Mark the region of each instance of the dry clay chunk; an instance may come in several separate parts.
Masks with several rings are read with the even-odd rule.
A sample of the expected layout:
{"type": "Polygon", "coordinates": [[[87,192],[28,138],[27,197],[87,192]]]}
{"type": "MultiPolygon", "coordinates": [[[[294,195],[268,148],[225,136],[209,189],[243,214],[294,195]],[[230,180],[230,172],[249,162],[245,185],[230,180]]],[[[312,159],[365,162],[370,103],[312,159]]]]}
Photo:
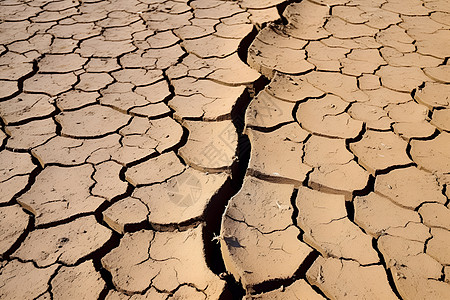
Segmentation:
{"type": "Polygon", "coordinates": [[[360,164],[373,174],[374,174],[379,170],[383,170],[390,167],[405,165],[411,163],[411,161],[406,153],[407,143],[392,132],[380,132],[368,130],[360,141],[350,144],[350,148],[357,157],[360,164]]]}
{"type": "Polygon", "coordinates": [[[319,99],[312,99],[300,104],[296,113],[298,122],[302,125],[302,127],[314,133],[327,136],[342,138],[354,138],[359,134],[362,129],[363,122],[351,118],[345,111],[345,110],[349,104],[338,97],[333,95],[327,95],[323,98],[319,99]]]}
{"type": "Polygon", "coordinates": [[[130,116],[126,115],[108,107],[97,105],[89,106],[75,111],[65,112],[56,116],[56,120],[61,124],[62,128],[61,134],[74,137],[94,137],[103,135],[114,132],[128,123],[130,116]]]}
{"type": "Polygon", "coordinates": [[[126,233],[121,240],[120,245],[102,258],[102,264],[112,275],[113,283],[117,289],[129,293],[141,293],[152,286],[159,290],[172,291],[181,285],[190,285],[203,292],[212,299],[218,299],[224,287],[224,282],[211,272],[205,262],[202,235],[202,226],[181,232],[156,232],[149,230],[143,230],[133,233],[126,233]]]}
{"type": "Polygon", "coordinates": [[[384,197],[374,193],[370,193],[369,195],[355,198],[355,222],[367,232],[375,237],[377,237],[390,228],[401,227],[405,227],[410,222],[420,222],[420,218],[417,212],[397,206],[390,200],[384,197]]]}
{"type": "Polygon", "coordinates": [[[0,267],[0,279],[1,285],[0,294],[0,298],[5,299],[34,299],[45,292],[49,287],[48,283],[51,277],[57,268],[57,265],[50,266],[46,268],[36,268],[31,261],[23,263],[17,260],[14,260],[9,262],[4,262],[0,267]]]}
{"type": "Polygon", "coordinates": [[[18,205],[9,206],[0,208],[0,257],[13,245],[24,232],[28,225],[29,221],[29,216],[18,205]]]}
{"type": "Polygon", "coordinates": [[[183,147],[179,149],[179,154],[186,162],[190,166],[203,171],[213,172],[217,172],[229,169],[234,162],[237,145],[237,135],[235,127],[231,121],[208,122],[190,121],[185,121],[184,125],[189,130],[189,134],[187,142],[183,147]]]}
{"type": "Polygon", "coordinates": [[[270,94],[265,90],[263,90],[252,100],[248,108],[246,113],[245,122],[248,127],[269,128],[285,123],[291,122],[293,121],[292,112],[294,108],[295,104],[279,100],[270,94]]]}
{"type": "Polygon", "coordinates": [[[249,129],[246,131],[249,136],[252,147],[251,156],[249,166],[249,171],[253,172],[257,175],[265,177],[267,180],[275,182],[301,184],[305,179],[307,174],[312,168],[302,163],[303,147],[302,143],[307,137],[309,133],[304,130],[296,123],[290,123],[273,132],[265,133],[249,129]]]}
{"type": "Polygon", "coordinates": [[[327,194],[301,187],[298,192],[296,201],[299,212],[298,219],[298,226],[304,230],[304,240],[320,252],[324,257],[336,257],[355,260],[361,264],[369,264],[378,262],[379,260],[377,253],[372,247],[372,238],[364,233],[347,218],[347,212],[345,208],[345,199],[343,195],[339,195],[327,194]]]}
{"type": "Polygon", "coordinates": [[[173,176],[180,174],[184,170],[185,166],[181,163],[179,159],[174,152],[168,152],[132,167],[129,168],[125,173],[125,177],[128,182],[135,186],[149,184],[159,183],[164,181],[173,176]]]}
{"type": "Polygon", "coordinates": [[[224,173],[214,174],[207,174],[198,171],[192,168],[187,168],[183,173],[170,179],[163,183],[146,187],[137,188],[133,193],[133,197],[140,199],[148,207],[149,211],[148,219],[150,223],[166,225],[183,223],[195,219],[201,218],[211,199],[217,194],[228,179],[228,175],[224,173]]]}
{"type": "Polygon", "coordinates": [[[103,203],[104,199],[90,195],[90,189],[95,183],[91,176],[95,169],[90,165],[83,165],[81,166],[67,168],[55,166],[46,167],[36,178],[36,182],[32,186],[30,190],[18,198],[18,202],[25,208],[33,213],[36,218],[36,225],[39,225],[63,220],[78,214],[93,212],[103,203]]]}
{"type": "Polygon", "coordinates": [[[411,155],[414,161],[421,167],[429,171],[440,173],[448,173],[450,169],[450,133],[442,132],[440,135],[432,140],[427,140],[423,141],[417,140],[413,140],[411,143],[411,155]]]}
{"type": "Polygon", "coordinates": [[[22,260],[32,260],[40,267],[45,267],[58,262],[69,265],[73,265],[86,256],[103,246],[111,238],[111,231],[105,227],[97,223],[94,216],[88,216],[79,218],[69,223],[48,228],[35,230],[30,233],[17,251],[12,254],[12,257],[16,257],[22,260]]]}
{"type": "Polygon", "coordinates": [[[326,296],[335,299],[398,299],[392,290],[388,282],[386,272],[382,265],[360,266],[357,262],[353,261],[341,260],[333,258],[327,258],[319,257],[313,264],[306,274],[308,282],[319,287],[324,292],[326,296]]]}
{"type": "Polygon", "coordinates": [[[246,177],[242,188],[239,193],[232,198],[223,217],[220,238],[222,253],[226,267],[236,279],[241,281],[246,289],[254,285],[270,280],[291,278],[301,264],[311,252],[311,248],[297,239],[299,230],[292,225],[292,209],[290,200],[293,190],[293,185],[271,183],[251,177],[246,177]]]}
{"type": "Polygon", "coordinates": [[[276,290],[252,296],[246,296],[245,300],[273,300],[296,299],[321,300],[325,299],[319,294],[315,291],[313,289],[305,280],[299,279],[292,284],[288,286],[284,287],[284,286],[276,290]]]}
{"type": "Polygon", "coordinates": [[[391,172],[376,177],[375,186],[375,192],[379,193],[389,198],[398,205],[411,209],[415,209],[421,204],[425,202],[439,202],[444,204],[446,202],[446,198],[442,193],[442,188],[438,183],[435,176],[427,172],[418,169],[414,167],[408,167],[410,168],[392,170],[391,172]]]}
{"type": "Polygon", "coordinates": [[[64,266],[59,269],[57,274],[51,281],[53,299],[97,299],[102,291],[105,287],[105,283],[102,279],[100,275],[95,269],[92,261],[87,261],[75,267],[68,267],[64,266]]]}

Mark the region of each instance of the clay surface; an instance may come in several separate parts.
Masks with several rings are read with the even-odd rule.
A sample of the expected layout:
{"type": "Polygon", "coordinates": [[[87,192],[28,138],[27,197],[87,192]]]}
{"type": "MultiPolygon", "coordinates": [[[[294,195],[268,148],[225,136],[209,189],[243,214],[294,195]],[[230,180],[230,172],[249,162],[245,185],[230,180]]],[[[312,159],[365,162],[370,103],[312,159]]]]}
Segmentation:
{"type": "Polygon", "coordinates": [[[311,0],[79,0],[5,0],[0,3],[0,299],[204,299],[450,299],[450,84],[450,7],[445,0],[311,0]]]}

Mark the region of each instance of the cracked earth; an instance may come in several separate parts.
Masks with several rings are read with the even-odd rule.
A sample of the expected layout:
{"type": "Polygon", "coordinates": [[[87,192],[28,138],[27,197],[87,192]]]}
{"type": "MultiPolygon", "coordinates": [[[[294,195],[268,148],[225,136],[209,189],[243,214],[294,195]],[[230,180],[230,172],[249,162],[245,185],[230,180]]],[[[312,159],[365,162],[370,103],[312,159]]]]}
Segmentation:
{"type": "Polygon", "coordinates": [[[450,6],[447,0],[259,0],[59,0],[1,0],[0,19],[0,299],[450,299],[450,20],[450,6]]]}

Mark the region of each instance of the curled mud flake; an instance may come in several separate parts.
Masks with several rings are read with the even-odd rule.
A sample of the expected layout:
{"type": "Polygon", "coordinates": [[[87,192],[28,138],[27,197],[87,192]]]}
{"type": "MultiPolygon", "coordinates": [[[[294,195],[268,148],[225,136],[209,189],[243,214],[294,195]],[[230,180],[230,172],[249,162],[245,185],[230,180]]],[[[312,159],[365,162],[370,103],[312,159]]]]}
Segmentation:
{"type": "Polygon", "coordinates": [[[247,300],[270,300],[293,299],[299,299],[322,300],[325,298],[319,294],[303,279],[300,279],[295,281],[295,282],[288,286],[284,286],[278,289],[268,292],[255,295],[248,295],[244,298],[247,300]]]}
{"type": "Polygon", "coordinates": [[[345,207],[345,199],[343,195],[337,195],[327,194],[301,187],[296,198],[296,204],[299,209],[298,222],[299,227],[304,231],[303,239],[310,245],[319,251],[325,257],[333,257],[347,259],[359,262],[361,264],[370,264],[379,262],[378,256],[371,244],[371,237],[362,232],[358,227],[347,218],[347,213],[345,207]]]}
{"type": "Polygon", "coordinates": [[[224,173],[214,174],[207,174],[188,167],[183,173],[174,177],[163,183],[146,187],[137,188],[132,196],[139,199],[149,208],[148,219],[151,224],[156,224],[166,226],[176,224],[186,223],[191,220],[197,220],[203,217],[206,209],[212,198],[218,195],[220,190],[226,183],[230,176],[224,173]]]}
{"type": "Polygon", "coordinates": [[[22,94],[18,96],[6,101],[0,103],[0,115],[6,125],[7,124],[14,123],[31,119],[36,118],[47,116],[54,112],[55,108],[53,105],[53,99],[46,95],[38,94],[22,94]]]}
{"type": "Polygon", "coordinates": [[[367,232],[373,236],[378,237],[390,228],[406,226],[409,222],[420,222],[420,218],[417,212],[399,207],[392,203],[389,199],[374,193],[372,193],[366,196],[356,197],[354,201],[355,205],[355,222],[367,232]]]}
{"type": "Polygon", "coordinates": [[[249,19],[257,28],[262,28],[268,24],[270,21],[270,23],[275,22],[281,20],[279,13],[276,7],[269,7],[271,8],[261,9],[249,9],[247,10],[249,14],[250,14],[249,19]]]}
{"type": "Polygon", "coordinates": [[[178,157],[172,152],[168,152],[157,157],[146,161],[135,166],[131,167],[126,171],[125,176],[128,182],[135,186],[139,185],[160,183],[170,178],[183,172],[185,167],[180,161],[178,157]]]}
{"type": "Polygon", "coordinates": [[[370,172],[374,175],[377,171],[386,169],[390,167],[405,165],[412,162],[406,153],[407,143],[392,132],[380,132],[369,130],[363,136],[362,140],[350,144],[350,149],[358,158],[358,162],[370,172]]]}
{"type": "Polygon", "coordinates": [[[436,127],[425,121],[420,122],[406,122],[394,123],[392,126],[394,132],[398,135],[402,137],[403,139],[410,140],[414,138],[426,138],[432,136],[436,131],[436,127]]]}
{"type": "Polygon", "coordinates": [[[112,275],[113,282],[117,290],[122,291],[128,294],[141,293],[152,287],[160,291],[172,292],[180,285],[186,285],[193,286],[202,291],[209,297],[213,299],[219,298],[224,288],[224,281],[221,280],[209,270],[205,262],[202,237],[202,226],[181,232],[156,232],[149,230],[143,230],[133,233],[126,233],[122,239],[119,246],[102,258],[102,264],[112,275]]]}
{"type": "Polygon", "coordinates": [[[13,126],[6,126],[5,129],[10,137],[7,142],[7,147],[14,149],[27,150],[43,144],[52,138],[56,136],[56,125],[52,119],[48,118],[48,119],[39,120],[30,122],[23,125],[13,126]]]}
{"type": "Polygon", "coordinates": [[[133,225],[141,223],[145,221],[147,217],[148,213],[148,209],[142,202],[134,198],[128,197],[115,203],[103,212],[103,219],[112,229],[121,234],[124,234],[126,225],[133,225]]]}
{"type": "Polygon", "coordinates": [[[13,245],[20,237],[24,232],[28,225],[29,221],[29,216],[17,205],[12,205],[14,206],[2,207],[0,209],[0,257],[8,250],[13,246],[13,245]]]}
{"type": "Polygon", "coordinates": [[[295,103],[286,102],[276,98],[270,94],[265,90],[263,90],[252,100],[246,112],[245,123],[247,127],[264,128],[270,128],[294,121],[292,115],[295,105],[295,103]]]}
{"type": "Polygon", "coordinates": [[[306,274],[308,282],[318,287],[324,292],[327,297],[339,299],[352,298],[364,298],[364,297],[376,299],[398,299],[391,289],[384,269],[382,265],[362,266],[354,261],[341,260],[334,258],[327,258],[319,257],[313,264],[306,274]]]}
{"type": "Polygon", "coordinates": [[[446,174],[450,169],[450,147],[448,147],[450,140],[450,133],[443,132],[437,137],[429,141],[425,140],[426,141],[415,140],[411,141],[411,155],[414,161],[421,167],[429,171],[441,173],[446,174]]]}
{"type": "Polygon", "coordinates": [[[131,117],[108,107],[97,105],[93,106],[88,106],[75,111],[63,112],[56,116],[56,120],[61,124],[62,128],[61,133],[66,136],[77,137],[93,137],[100,136],[114,132],[121,127],[127,124],[131,117]]]}
{"type": "Polygon", "coordinates": [[[170,109],[165,103],[161,102],[160,103],[150,104],[148,104],[144,106],[132,107],[134,108],[129,109],[129,113],[132,115],[151,118],[156,117],[167,115],[172,111],[170,109]]]}
{"type": "Polygon", "coordinates": [[[430,227],[442,228],[450,231],[450,209],[439,203],[425,203],[419,208],[419,212],[422,218],[424,224],[430,227]]]}
{"type": "Polygon", "coordinates": [[[49,287],[48,283],[58,266],[56,265],[50,266],[46,268],[36,268],[32,262],[25,262],[23,263],[17,260],[6,262],[0,269],[0,279],[2,283],[2,287],[0,293],[1,298],[8,299],[18,298],[19,299],[34,299],[44,293],[49,287]]]}
{"type": "Polygon", "coordinates": [[[17,251],[11,255],[25,261],[33,260],[39,267],[46,267],[58,262],[69,265],[74,265],[81,259],[102,247],[111,238],[111,231],[103,226],[97,223],[94,216],[90,216],[77,219],[69,223],[48,228],[35,230],[30,233],[17,251]]]}
{"type": "Polygon", "coordinates": [[[245,177],[243,188],[233,197],[227,207],[222,223],[220,238],[222,253],[227,270],[248,289],[255,285],[272,280],[291,278],[301,264],[312,251],[310,247],[297,239],[299,231],[296,227],[292,226],[292,216],[293,210],[290,200],[293,190],[293,185],[271,183],[251,177],[245,177]]]}
{"type": "Polygon", "coordinates": [[[65,168],[54,166],[50,166],[46,168],[36,177],[36,181],[31,188],[31,189],[17,199],[20,204],[35,215],[35,221],[36,225],[40,225],[63,220],[77,215],[83,213],[93,213],[104,200],[90,195],[90,188],[95,182],[90,178],[94,171],[93,167],[89,165],[84,165],[79,167],[65,168]],[[77,181],[77,185],[73,184],[77,181]]]}
{"type": "Polygon", "coordinates": [[[295,123],[290,123],[273,132],[269,133],[264,133],[249,129],[246,132],[250,139],[253,150],[251,154],[248,171],[257,177],[263,178],[268,181],[284,183],[293,183],[299,186],[305,179],[307,174],[312,168],[302,163],[303,150],[303,146],[302,142],[307,138],[308,134],[305,130],[301,129],[299,125],[295,123]]]}
{"type": "Polygon", "coordinates": [[[236,158],[235,153],[236,153],[238,136],[237,137],[236,129],[231,121],[208,122],[190,121],[184,121],[184,126],[189,130],[189,136],[187,142],[183,147],[179,149],[179,154],[186,162],[190,166],[203,171],[214,172],[218,172],[230,169],[236,158]]]}
{"type": "Polygon", "coordinates": [[[389,198],[398,205],[411,209],[415,209],[425,202],[437,202],[445,204],[446,200],[445,196],[442,193],[442,188],[438,183],[435,176],[427,172],[420,170],[415,167],[406,168],[393,170],[387,174],[378,175],[375,182],[375,192],[376,192],[389,198]]]}
{"type": "Polygon", "coordinates": [[[64,266],[59,269],[55,277],[51,281],[51,290],[54,299],[63,299],[67,297],[72,298],[76,298],[80,297],[84,299],[97,299],[102,291],[105,287],[105,283],[98,272],[95,269],[92,261],[87,261],[75,267],[68,267],[64,266]]]}

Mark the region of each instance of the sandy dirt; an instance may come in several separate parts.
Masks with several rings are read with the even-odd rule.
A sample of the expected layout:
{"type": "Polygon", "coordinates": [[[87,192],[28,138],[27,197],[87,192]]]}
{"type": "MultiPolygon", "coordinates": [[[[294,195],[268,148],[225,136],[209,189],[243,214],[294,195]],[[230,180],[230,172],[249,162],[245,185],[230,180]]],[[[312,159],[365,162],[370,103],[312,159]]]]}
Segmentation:
{"type": "Polygon", "coordinates": [[[450,299],[450,46],[450,6],[448,0],[229,0],[2,0],[0,6],[0,299],[363,299],[450,299]]]}

